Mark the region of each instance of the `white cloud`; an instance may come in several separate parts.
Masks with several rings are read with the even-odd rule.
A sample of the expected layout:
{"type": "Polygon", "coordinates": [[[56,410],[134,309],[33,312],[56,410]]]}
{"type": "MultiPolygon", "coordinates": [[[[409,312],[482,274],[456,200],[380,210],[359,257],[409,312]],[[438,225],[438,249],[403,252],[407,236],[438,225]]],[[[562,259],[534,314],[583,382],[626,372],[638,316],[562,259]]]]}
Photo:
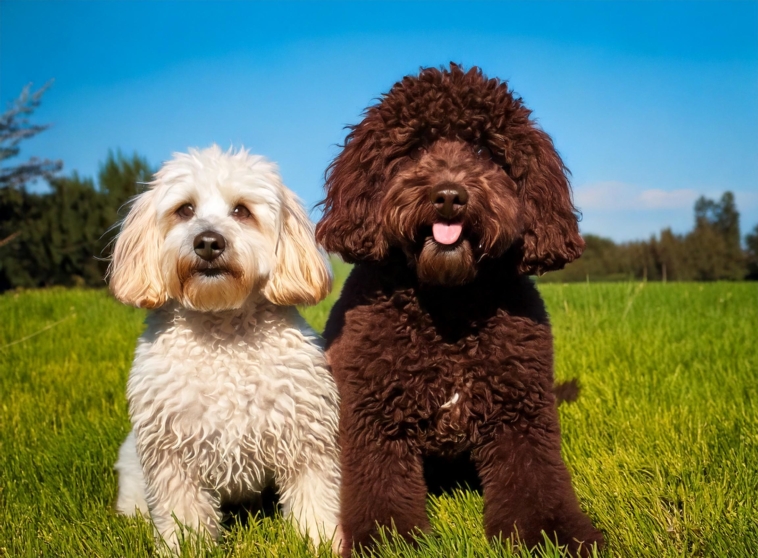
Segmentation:
{"type": "MultiPolygon", "coordinates": [[[[671,228],[678,233],[690,231],[694,223],[694,203],[699,196],[703,195],[710,199],[719,200],[724,190],[713,189],[701,190],[687,189],[665,190],[657,188],[644,188],[624,183],[611,181],[584,184],[574,188],[574,203],[584,216],[580,225],[582,233],[590,233],[612,238],[616,242],[643,239],[659,234],[662,229],[671,228]]],[[[752,230],[758,220],[758,191],[746,190],[732,190],[735,195],[737,208],[740,213],[742,234],[752,230]]]]}
{"type": "Polygon", "coordinates": [[[579,209],[583,211],[592,210],[641,210],[676,209],[691,209],[699,194],[693,189],[682,189],[667,191],[660,189],[643,189],[637,186],[618,182],[601,182],[582,185],[574,189],[574,200],[579,209]]]}
{"type": "Polygon", "coordinates": [[[682,189],[670,191],[666,191],[659,189],[650,189],[641,191],[638,198],[642,205],[642,209],[670,209],[691,208],[699,195],[692,189],[682,189]]]}

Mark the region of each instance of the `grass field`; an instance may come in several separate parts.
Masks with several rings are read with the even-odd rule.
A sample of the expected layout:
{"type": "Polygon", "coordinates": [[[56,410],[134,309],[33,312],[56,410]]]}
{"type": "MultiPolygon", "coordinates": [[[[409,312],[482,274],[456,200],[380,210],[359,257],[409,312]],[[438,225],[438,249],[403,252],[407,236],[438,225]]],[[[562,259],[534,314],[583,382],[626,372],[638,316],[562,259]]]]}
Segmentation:
{"type": "MultiPolygon", "coordinates": [[[[583,508],[605,534],[609,546],[602,556],[688,557],[693,556],[756,556],[758,544],[758,283],[650,284],[581,284],[540,286],[554,321],[558,378],[578,377],[583,387],[579,402],[561,407],[564,454],[583,508]]],[[[146,556],[155,552],[150,527],[146,521],[121,518],[111,512],[117,485],[112,467],[119,446],[128,429],[125,384],[136,339],[142,328],[143,312],[116,304],[105,291],[49,290],[0,295],[0,556],[146,556]]],[[[486,544],[481,523],[481,498],[462,491],[456,495],[428,501],[435,532],[422,540],[418,551],[392,541],[379,548],[378,556],[512,556],[512,552],[486,544]]],[[[304,541],[279,517],[254,518],[246,522],[232,521],[219,546],[205,551],[207,556],[311,556],[304,541]]],[[[315,327],[322,327],[331,302],[304,312],[315,327]]],[[[559,548],[542,549],[544,556],[561,556],[559,548]]]]}

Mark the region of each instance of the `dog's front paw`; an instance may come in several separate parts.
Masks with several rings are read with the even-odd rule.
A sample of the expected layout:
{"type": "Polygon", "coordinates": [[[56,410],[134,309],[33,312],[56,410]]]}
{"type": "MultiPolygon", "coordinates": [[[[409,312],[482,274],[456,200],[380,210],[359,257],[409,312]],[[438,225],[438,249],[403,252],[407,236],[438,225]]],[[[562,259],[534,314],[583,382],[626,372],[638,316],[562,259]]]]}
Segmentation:
{"type": "Polygon", "coordinates": [[[181,546],[177,530],[172,529],[164,531],[163,533],[156,531],[155,535],[157,555],[163,558],[174,558],[180,555],[181,551],[181,546]]]}

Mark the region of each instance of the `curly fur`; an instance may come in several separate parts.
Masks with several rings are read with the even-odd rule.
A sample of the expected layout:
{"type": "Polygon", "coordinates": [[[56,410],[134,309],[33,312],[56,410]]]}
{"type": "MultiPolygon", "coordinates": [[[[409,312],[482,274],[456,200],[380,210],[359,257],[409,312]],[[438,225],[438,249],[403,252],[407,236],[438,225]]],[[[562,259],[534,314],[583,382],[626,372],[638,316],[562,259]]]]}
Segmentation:
{"type": "Polygon", "coordinates": [[[324,217],[317,227],[317,239],[329,250],[356,264],[326,325],[327,354],[341,395],[340,437],[343,480],[341,506],[347,557],[351,547],[371,545],[378,526],[395,526],[404,537],[430,529],[424,505],[430,464],[471,462],[477,471],[485,499],[484,521],[488,537],[515,537],[530,546],[540,543],[543,530],[576,553],[587,555],[593,542],[602,546],[603,538],[580,509],[560,453],[560,432],[553,382],[553,352],[550,325],[542,300],[528,275],[558,269],[580,255],[583,248],[565,168],[549,137],[530,120],[530,111],[499,81],[451,64],[450,70],[426,69],[397,83],[348,135],[344,148],[328,169],[324,217]],[[437,192],[453,192],[455,197],[443,203],[437,192]]]}
{"type": "Polygon", "coordinates": [[[115,245],[110,287],[119,299],[128,303],[152,308],[137,346],[127,391],[133,429],[121,447],[116,468],[119,473],[118,512],[150,514],[157,532],[173,550],[179,549],[178,523],[215,538],[219,535],[220,506],[253,498],[270,482],[277,484],[284,513],[316,542],[333,537],[338,521],[339,474],[337,441],[338,393],[326,363],[321,340],[302,319],[292,304],[316,302],[328,292],[330,280],[327,264],[317,248],[309,221],[293,194],[284,187],[274,165],[245,151],[223,153],[217,147],[178,155],[158,172],[154,184],[135,201],[115,245]],[[210,232],[223,235],[226,247],[220,256],[207,262],[195,249],[198,236],[210,232]]]}

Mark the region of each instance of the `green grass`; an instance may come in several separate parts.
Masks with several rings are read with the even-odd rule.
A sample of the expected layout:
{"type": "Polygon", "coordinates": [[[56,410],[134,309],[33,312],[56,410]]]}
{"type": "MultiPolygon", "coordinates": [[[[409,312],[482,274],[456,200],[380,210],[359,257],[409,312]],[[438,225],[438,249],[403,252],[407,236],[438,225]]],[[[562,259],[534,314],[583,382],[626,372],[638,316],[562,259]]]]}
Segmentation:
{"type": "MultiPolygon", "coordinates": [[[[609,546],[602,556],[755,556],[758,543],[758,284],[738,283],[696,284],[648,284],[540,285],[554,323],[557,377],[578,377],[583,387],[579,402],[561,407],[564,454],[583,508],[605,534],[609,546]]],[[[125,397],[125,384],[136,339],[142,328],[143,312],[116,304],[105,291],[45,290],[0,295],[0,556],[143,556],[155,553],[151,530],[147,521],[121,518],[112,512],[117,482],[112,468],[120,444],[129,427],[125,397]]],[[[463,491],[457,495],[428,501],[435,531],[414,550],[393,539],[376,551],[380,557],[514,556],[507,550],[486,544],[481,523],[481,498],[463,491]]],[[[300,557],[314,554],[288,524],[275,516],[231,525],[218,546],[204,550],[207,556],[300,557]]],[[[303,312],[315,327],[322,327],[332,301],[303,312]]],[[[544,556],[561,556],[561,550],[550,547],[541,551],[544,556]]],[[[344,279],[345,265],[337,269],[337,285],[344,279]]]]}
{"type": "Polygon", "coordinates": [[[347,264],[336,258],[332,258],[331,263],[333,274],[333,287],[331,293],[320,303],[314,306],[301,308],[300,312],[310,325],[320,332],[324,329],[330,310],[338,298],[343,284],[353,266],[347,264]]]}

